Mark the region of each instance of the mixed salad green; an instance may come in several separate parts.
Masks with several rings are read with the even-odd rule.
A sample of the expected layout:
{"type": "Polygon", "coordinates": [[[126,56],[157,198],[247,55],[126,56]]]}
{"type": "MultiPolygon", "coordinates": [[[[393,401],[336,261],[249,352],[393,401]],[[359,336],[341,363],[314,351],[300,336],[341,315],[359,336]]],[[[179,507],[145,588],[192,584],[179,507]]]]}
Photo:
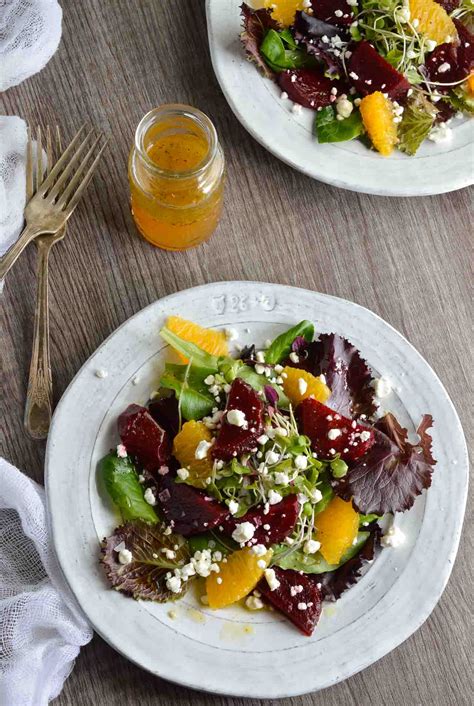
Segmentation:
{"type": "Polygon", "coordinates": [[[425,415],[418,429],[419,444],[409,444],[407,432],[389,412],[377,420],[376,379],[357,349],[347,340],[334,333],[315,336],[313,323],[304,320],[278,336],[261,350],[249,345],[232,357],[222,336],[181,320],[181,331],[193,331],[185,337],[178,332],[174,322],[160,332],[182,362],[167,362],[158,388],[146,406],[131,404],[118,418],[119,445],[98,464],[99,480],[123,521],[103,544],[101,560],[113,587],[136,598],[163,602],[181,597],[192,583],[198,586],[204,603],[218,609],[243,600],[248,609],[259,610],[270,604],[284,614],[305,634],[311,634],[320,616],[323,599],[335,599],[358,579],[364,566],[373,559],[380,545],[394,546],[402,535],[393,527],[382,537],[379,521],[384,515],[409,509],[422,490],[430,485],[434,460],[431,454],[430,417],[425,415]]]}
{"type": "Polygon", "coordinates": [[[474,7],[473,0],[314,0],[306,2],[284,3],[286,11],[279,10],[279,4],[267,2],[257,10],[243,3],[242,10],[244,29],[241,36],[246,52],[266,76],[280,84],[282,98],[293,100],[293,111],[297,113],[301,106],[317,111],[314,126],[318,142],[341,142],[362,136],[383,155],[388,156],[395,147],[409,155],[414,155],[426,137],[436,142],[449,138],[449,124],[454,117],[472,115],[474,111],[474,47],[473,43],[474,7]]]}

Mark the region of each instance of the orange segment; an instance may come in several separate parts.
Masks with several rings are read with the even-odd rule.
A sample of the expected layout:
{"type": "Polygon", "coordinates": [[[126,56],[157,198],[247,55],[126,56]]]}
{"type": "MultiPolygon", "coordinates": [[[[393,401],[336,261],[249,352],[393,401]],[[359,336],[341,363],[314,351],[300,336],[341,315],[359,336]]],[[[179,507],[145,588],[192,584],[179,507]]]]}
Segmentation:
{"type": "Polygon", "coordinates": [[[296,10],[303,10],[305,4],[304,0],[264,0],[263,2],[253,3],[253,6],[257,9],[260,7],[264,7],[272,10],[272,16],[276,21],[285,26],[289,26],[293,23],[295,16],[296,10]]]}
{"type": "Polygon", "coordinates": [[[413,25],[414,20],[418,19],[419,22],[416,30],[427,38],[436,41],[438,45],[448,41],[453,41],[458,37],[457,33],[456,26],[443,7],[434,0],[409,0],[410,16],[410,21],[413,25]]]}
{"type": "Polygon", "coordinates": [[[203,488],[206,487],[206,480],[212,473],[213,465],[209,451],[204,459],[198,460],[195,455],[197,446],[202,441],[211,442],[213,437],[211,433],[202,422],[194,421],[188,421],[183,425],[181,430],[176,436],[173,443],[173,454],[179,462],[183,468],[188,469],[189,473],[188,481],[194,486],[203,488]]]}
{"type": "Polygon", "coordinates": [[[471,73],[467,81],[467,91],[470,96],[474,96],[474,73],[471,73]]]}
{"type": "Polygon", "coordinates": [[[311,373],[296,368],[288,367],[284,368],[282,375],[284,381],[283,388],[285,393],[292,403],[295,406],[308,397],[312,396],[318,401],[323,403],[327,401],[331,395],[331,391],[323,381],[318,377],[313,376],[311,373]]]}
{"type": "Polygon", "coordinates": [[[394,122],[394,118],[391,101],[380,92],[377,91],[363,98],[360,104],[360,110],[363,122],[369,136],[375,148],[384,156],[389,156],[393,150],[398,141],[397,134],[397,127],[394,122]]]}
{"type": "MultiPolygon", "coordinates": [[[[207,329],[193,322],[189,321],[177,316],[170,316],[167,321],[167,328],[184,340],[193,343],[198,346],[203,350],[213,355],[219,356],[224,355],[228,355],[228,349],[227,340],[224,332],[211,329],[207,329]]],[[[186,362],[188,361],[183,355],[179,356],[186,362]]]]}
{"type": "Polygon", "coordinates": [[[321,544],[320,551],[325,560],[330,564],[338,564],[342,556],[351,546],[358,533],[359,519],[358,513],[354,510],[351,501],[347,502],[336,496],[329,504],[326,509],[317,515],[315,519],[316,531],[316,538],[321,544]]]}
{"type": "Polygon", "coordinates": [[[246,596],[253,590],[262,577],[272,555],[272,551],[268,550],[266,554],[259,557],[249,547],[234,552],[227,557],[227,562],[219,564],[220,570],[219,574],[213,573],[206,579],[206,588],[209,606],[215,609],[231,605],[246,596]]]}

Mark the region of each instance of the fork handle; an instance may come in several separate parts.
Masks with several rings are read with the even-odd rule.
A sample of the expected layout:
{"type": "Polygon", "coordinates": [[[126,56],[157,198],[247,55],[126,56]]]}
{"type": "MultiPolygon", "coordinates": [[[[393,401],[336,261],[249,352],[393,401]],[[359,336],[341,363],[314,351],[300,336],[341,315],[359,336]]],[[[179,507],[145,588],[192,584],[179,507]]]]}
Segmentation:
{"type": "Polygon", "coordinates": [[[42,230],[38,228],[38,226],[27,224],[18,239],[2,257],[0,257],[0,281],[4,278],[24,249],[35,237],[42,233],[42,230]]]}
{"type": "Polygon", "coordinates": [[[38,271],[34,331],[33,344],[25,411],[24,424],[29,435],[36,439],[42,439],[47,437],[52,415],[52,381],[49,350],[49,303],[48,280],[48,262],[51,243],[39,241],[37,242],[38,252],[38,271]]]}

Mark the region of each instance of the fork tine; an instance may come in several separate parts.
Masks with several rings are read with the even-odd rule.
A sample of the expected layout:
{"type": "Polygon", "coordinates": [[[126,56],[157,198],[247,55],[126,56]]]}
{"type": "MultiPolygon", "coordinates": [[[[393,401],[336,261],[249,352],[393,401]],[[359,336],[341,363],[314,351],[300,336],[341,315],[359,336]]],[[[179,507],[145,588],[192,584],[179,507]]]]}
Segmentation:
{"type": "Polygon", "coordinates": [[[48,125],[46,129],[46,142],[47,164],[47,174],[48,176],[53,166],[53,157],[52,142],[50,126],[48,125]]]}
{"type": "Polygon", "coordinates": [[[41,193],[44,194],[52,185],[64,166],[68,164],[68,160],[76,145],[86,125],[83,125],[76,134],[60,158],[55,164],[47,178],[41,186],[41,193]]]}
{"type": "Polygon", "coordinates": [[[108,140],[106,140],[83,178],[81,183],[65,207],[62,206],[67,213],[67,219],[69,217],[77,205],[92,176],[96,166],[106,146],[107,146],[108,140]]]}
{"type": "Polygon", "coordinates": [[[31,129],[32,128],[28,127],[27,136],[27,142],[26,165],[26,196],[27,202],[33,196],[34,186],[34,170],[33,155],[31,133],[31,129]]]}
{"type": "Polygon", "coordinates": [[[36,190],[38,191],[43,180],[43,160],[42,137],[42,133],[41,128],[38,124],[37,129],[36,152],[36,190]]]}
{"type": "Polygon", "coordinates": [[[62,194],[60,196],[57,203],[62,207],[67,204],[69,198],[81,180],[81,175],[84,171],[88,162],[100,140],[102,139],[100,134],[94,141],[78,167],[73,177],[62,194]]]}
{"type": "Polygon", "coordinates": [[[93,134],[93,130],[90,130],[86,135],[84,139],[81,143],[68,163],[67,163],[59,177],[52,185],[44,190],[48,190],[48,198],[53,200],[57,198],[61,190],[66,183],[67,180],[77,165],[79,161],[80,156],[85,148],[90,138],[93,134]]]}

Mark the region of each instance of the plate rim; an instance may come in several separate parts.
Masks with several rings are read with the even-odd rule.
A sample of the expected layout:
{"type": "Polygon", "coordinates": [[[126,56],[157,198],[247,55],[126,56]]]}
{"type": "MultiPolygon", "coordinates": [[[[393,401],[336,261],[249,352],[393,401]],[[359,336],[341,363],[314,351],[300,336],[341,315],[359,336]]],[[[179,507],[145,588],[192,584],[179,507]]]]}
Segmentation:
{"type": "Polygon", "coordinates": [[[54,493],[51,481],[52,471],[50,462],[55,428],[60,416],[61,409],[69,392],[76,380],[87,368],[94,357],[123,327],[146,311],[162,303],[192,292],[200,291],[221,286],[268,287],[284,291],[303,292],[324,297],[365,311],[395,333],[424,364],[440,386],[450,407],[450,411],[461,433],[459,440],[463,453],[459,460],[459,469],[464,469],[461,502],[463,512],[456,516],[452,542],[437,589],[423,604],[423,612],[418,611],[417,616],[387,648],[382,650],[375,659],[370,656],[360,662],[358,666],[347,671],[342,678],[338,677],[324,686],[314,687],[312,691],[317,691],[340,682],[370,666],[397,647],[421,627],[436,606],[448,582],[458,550],[465,513],[469,481],[469,462],[467,444],[460,420],[450,396],[435,371],[405,336],[380,316],[368,308],[347,299],[305,288],[288,285],[249,280],[232,280],[214,282],[189,288],[167,295],[152,302],[131,316],[110,333],[85,361],[65,390],[56,408],[52,421],[46,449],[45,462],[45,482],[48,524],[51,533],[53,549],[63,578],[94,630],[109,644],[122,655],[140,667],[161,678],[169,680],[189,688],[210,693],[245,698],[269,698],[273,699],[297,696],[310,693],[307,688],[299,689],[276,694],[267,690],[257,691],[251,689],[227,690],[222,688],[205,686],[201,683],[177,678],[162,672],[159,664],[153,669],[143,665],[121,646],[114,637],[96,626],[83,607],[69,578],[60,560],[61,549],[58,549],[59,536],[54,532],[54,521],[51,509],[51,499],[54,493]]]}
{"type": "MultiPolygon", "coordinates": [[[[208,35],[208,42],[212,66],[217,80],[227,102],[233,113],[245,130],[265,149],[278,159],[287,165],[313,179],[334,187],[354,192],[378,196],[412,198],[449,193],[474,185],[474,170],[470,170],[448,183],[438,187],[427,187],[423,181],[417,183],[416,190],[408,185],[395,188],[385,183],[383,189],[352,183],[336,176],[329,178],[324,170],[318,171],[317,167],[312,167],[301,164],[294,160],[283,150],[262,135],[245,116],[233,94],[230,90],[220,64],[220,52],[217,44],[213,39],[213,30],[211,18],[212,7],[220,0],[206,0],[206,19],[208,35]]],[[[260,79],[266,80],[256,72],[260,79]]],[[[317,165],[316,158],[313,163],[317,165]]]]}

